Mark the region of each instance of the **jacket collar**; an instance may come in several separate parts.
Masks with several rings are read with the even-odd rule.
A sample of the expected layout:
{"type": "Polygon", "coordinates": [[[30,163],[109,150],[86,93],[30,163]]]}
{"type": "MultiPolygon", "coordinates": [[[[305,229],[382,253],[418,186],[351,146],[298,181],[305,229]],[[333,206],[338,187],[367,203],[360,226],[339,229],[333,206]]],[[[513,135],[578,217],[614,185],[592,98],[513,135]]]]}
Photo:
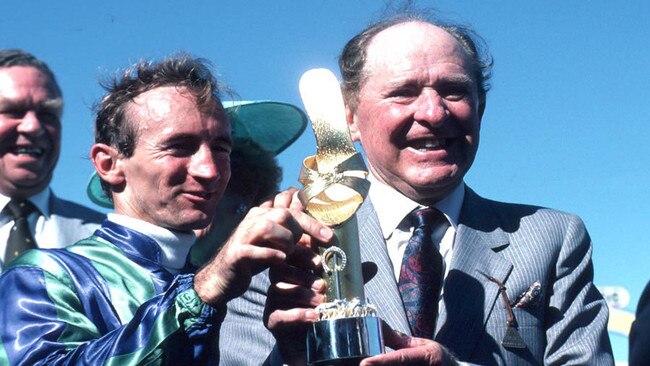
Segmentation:
{"type": "Polygon", "coordinates": [[[485,276],[487,275],[505,283],[513,268],[512,263],[497,253],[509,245],[509,238],[503,230],[497,213],[491,205],[491,202],[480,197],[470,189],[466,187],[465,198],[461,213],[459,226],[455,241],[454,253],[449,273],[446,279],[444,298],[437,324],[436,340],[447,345],[453,351],[459,354],[470,354],[479,340],[489,317],[499,296],[499,287],[485,276]]]}

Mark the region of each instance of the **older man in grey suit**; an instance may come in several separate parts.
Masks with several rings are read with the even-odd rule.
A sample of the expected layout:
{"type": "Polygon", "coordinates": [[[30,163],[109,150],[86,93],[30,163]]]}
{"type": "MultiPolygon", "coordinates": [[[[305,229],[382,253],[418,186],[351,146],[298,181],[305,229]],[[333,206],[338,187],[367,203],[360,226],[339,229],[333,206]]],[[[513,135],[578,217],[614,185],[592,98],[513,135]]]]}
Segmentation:
{"type": "MultiPolygon", "coordinates": [[[[591,242],[582,221],[576,216],[539,207],[498,202],[482,198],[464,184],[463,179],[476,156],[490,73],[491,57],[481,53],[474,34],[461,27],[436,23],[416,16],[402,16],[372,25],[347,43],[340,60],[349,124],[353,139],[362,143],[371,171],[369,197],[357,213],[362,260],[376,263],[378,273],[365,284],[365,293],[389,326],[384,333],[386,344],[395,351],[363,360],[362,365],[412,364],[427,365],[479,364],[486,365],[613,365],[611,348],[606,329],[608,313],[606,304],[592,282],[591,242]],[[419,257],[426,249],[413,250],[411,237],[426,237],[435,248],[429,258],[419,257]],[[418,217],[437,216],[436,223],[425,236],[423,220],[415,219],[413,213],[418,217]],[[425,283],[407,284],[408,279],[438,271],[425,283]],[[441,288],[422,286],[441,281],[441,288]],[[424,266],[440,261],[429,269],[424,266]]],[[[305,363],[305,324],[318,318],[312,307],[324,301],[323,281],[309,272],[285,266],[271,268],[265,322],[277,342],[269,360],[298,365],[305,363]]],[[[221,351],[236,353],[238,344],[257,346],[252,340],[233,337],[229,345],[222,344],[221,351]]],[[[254,314],[254,304],[239,302],[232,314],[254,314]]],[[[260,300],[259,287],[252,287],[245,299],[260,300]]],[[[270,350],[270,342],[259,353],[270,350]]],[[[245,352],[247,358],[259,352],[245,352]]]]}
{"type": "Polygon", "coordinates": [[[32,247],[59,248],[92,234],[104,218],[103,214],[75,203],[55,196],[48,187],[59,156],[61,141],[61,118],[63,106],[62,95],[53,73],[44,62],[23,50],[0,50],[0,269],[23,251],[32,247]],[[16,235],[24,229],[23,233],[16,235]]]}

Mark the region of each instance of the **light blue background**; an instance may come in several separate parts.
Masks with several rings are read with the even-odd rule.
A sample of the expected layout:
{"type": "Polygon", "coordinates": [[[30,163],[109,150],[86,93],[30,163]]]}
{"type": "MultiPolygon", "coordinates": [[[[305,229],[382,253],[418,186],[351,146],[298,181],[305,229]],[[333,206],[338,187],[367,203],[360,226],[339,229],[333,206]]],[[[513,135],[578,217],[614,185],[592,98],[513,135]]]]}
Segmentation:
{"type": "MultiPolygon", "coordinates": [[[[649,198],[650,78],[649,27],[650,2],[641,0],[619,1],[490,1],[448,0],[444,1],[419,1],[420,6],[435,6],[444,18],[471,24],[486,39],[496,61],[493,82],[482,127],[481,148],[466,182],[482,195],[501,200],[540,204],[580,214],[587,224],[593,240],[597,284],[624,286],[632,296],[626,310],[633,311],[646,281],[650,279],[647,231],[649,198]]],[[[336,58],[345,41],[382,13],[386,2],[376,0],[230,1],[63,1],[3,0],[0,9],[0,48],[23,48],[46,60],[58,76],[65,98],[63,150],[52,186],[59,195],[90,205],[84,191],[92,169],[87,157],[92,141],[93,118],[91,107],[103,93],[96,83],[117,69],[143,58],[161,58],[180,49],[211,60],[224,81],[238,92],[242,99],[275,99],[301,105],[297,82],[304,71],[322,66],[336,71],[336,58]]],[[[295,185],[301,159],[316,152],[311,130],[279,157],[285,172],[284,186],[295,185]]],[[[617,360],[627,360],[627,337],[611,334],[617,360]]]]}

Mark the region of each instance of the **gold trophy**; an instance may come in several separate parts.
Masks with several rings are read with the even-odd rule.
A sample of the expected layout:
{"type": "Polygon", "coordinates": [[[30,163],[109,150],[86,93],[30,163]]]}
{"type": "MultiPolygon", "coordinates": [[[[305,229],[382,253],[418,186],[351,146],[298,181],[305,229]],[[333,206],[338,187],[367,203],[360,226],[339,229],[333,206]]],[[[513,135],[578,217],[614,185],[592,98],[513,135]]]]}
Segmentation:
{"type": "Polygon", "coordinates": [[[332,246],[321,250],[324,278],[328,282],[327,302],[318,306],[319,321],[311,325],[307,335],[307,362],[311,365],[357,365],[361,359],[382,353],[384,349],[380,321],[376,314],[376,308],[365,300],[359,244],[357,221],[355,213],[367,195],[369,183],[366,179],[368,173],[362,157],[355,149],[346,121],[344,104],[338,81],[331,71],[324,69],[314,69],[305,73],[300,79],[300,92],[317,140],[317,154],[304,160],[299,180],[304,185],[299,194],[299,198],[309,214],[334,230],[335,240],[332,246]]]}

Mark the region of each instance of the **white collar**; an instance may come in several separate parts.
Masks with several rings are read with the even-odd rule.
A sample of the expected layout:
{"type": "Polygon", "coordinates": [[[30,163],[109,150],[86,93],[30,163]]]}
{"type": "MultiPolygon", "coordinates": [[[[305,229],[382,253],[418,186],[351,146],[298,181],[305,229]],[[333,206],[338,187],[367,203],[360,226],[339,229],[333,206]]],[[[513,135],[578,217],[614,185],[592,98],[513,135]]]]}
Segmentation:
{"type": "Polygon", "coordinates": [[[178,274],[185,264],[187,256],[196,239],[193,232],[186,233],[186,232],[173,231],[136,218],[114,213],[108,213],[107,218],[111,221],[146,235],[154,240],[160,247],[162,254],[161,265],[172,274],[178,274]]]}
{"type": "MultiPolygon", "coordinates": [[[[392,187],[381,182],[370,173],[368,179],[371,183],[369,191],[369,195],[378,217],[383,235],[385,239],[389,238],[398,226],[409,213],[422,206],[421,205],[407,197],[392,187]]],[[[461,209],[464,198],[465,185],[462,181],[449,195],[434,204],[434,207],[442,212],[446,217],[455,230],[457,227],[461,209]]]]}
{"type": "MultiPolygon", "coordinates": [[[[51,194],[51,190],[47,186],[45,189],[38,193],[27,198],[40,212],[43,216],[47,218],[50,214],[49,205],[51,194]]],[[[11,198],[0,193],[0,212],[2,212],[11,199],[11,198]]]]}

